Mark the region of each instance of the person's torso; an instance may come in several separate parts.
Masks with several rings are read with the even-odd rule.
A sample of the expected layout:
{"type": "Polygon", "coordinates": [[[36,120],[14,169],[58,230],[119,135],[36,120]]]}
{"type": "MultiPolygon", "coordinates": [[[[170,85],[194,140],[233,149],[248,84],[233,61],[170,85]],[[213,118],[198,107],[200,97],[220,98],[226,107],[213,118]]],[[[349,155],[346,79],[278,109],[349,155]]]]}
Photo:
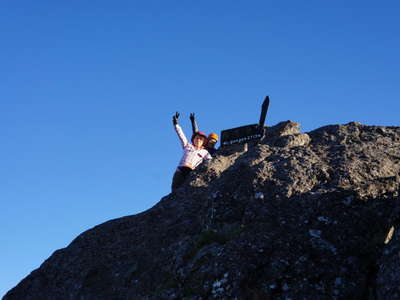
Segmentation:
{"type": "Polygon", "coordinates": [[[197,167],[207,156],[209,154],[207,150],[205,149],[196,149],[192,144],[188,144],[188,145],[184,147],[184,154],[179,164],[179,166],[187,166],[192,168],[193,169],[197,167]]]}
{"type": "Polygon", "coordinates": [[[216,154],[217,149],[213,147],[207,147],[206,149],[212,157],[213,155],[214,157],[215,152],[216,154]]]}

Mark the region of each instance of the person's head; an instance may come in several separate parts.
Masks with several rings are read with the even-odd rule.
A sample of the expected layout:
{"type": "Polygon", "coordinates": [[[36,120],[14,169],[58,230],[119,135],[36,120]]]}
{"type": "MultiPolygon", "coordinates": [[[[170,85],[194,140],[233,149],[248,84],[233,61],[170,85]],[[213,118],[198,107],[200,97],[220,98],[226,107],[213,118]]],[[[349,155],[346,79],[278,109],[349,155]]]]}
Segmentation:
{"type": "Polygon", "coordinates": [[[207,144],[207,137],[205,133],[201,132],[198,132],[194,133],[191,140],[192,140],[193,145],[197,148],[202,148],[206,146],[207,144]]]}
{"type": "Polygon", "coordinates": [[[207,140],[208,138],[208,143],[207,143],[209,147],[214,147],[215,145],[218,141],[218,135],[215,133],[211,133],[210,135],[209,133],[207,140]]]}

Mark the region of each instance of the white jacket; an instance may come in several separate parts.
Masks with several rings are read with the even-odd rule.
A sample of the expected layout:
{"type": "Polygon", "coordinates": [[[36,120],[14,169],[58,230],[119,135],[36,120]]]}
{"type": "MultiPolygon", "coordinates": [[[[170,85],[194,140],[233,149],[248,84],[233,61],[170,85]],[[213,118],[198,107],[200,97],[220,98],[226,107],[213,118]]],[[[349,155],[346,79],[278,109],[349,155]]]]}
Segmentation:
{"type": "Polygon", "coordinates": [[[211,159],[212,158],[208,151],[204,148],[200,149],[196,149],[196,148],[193,144],[189,143],[181,127],[178,124],[174,126],[182,145],[184,153],[182,158],[178,166],[187,167],[194,169],[205,160],[211,159]]]}

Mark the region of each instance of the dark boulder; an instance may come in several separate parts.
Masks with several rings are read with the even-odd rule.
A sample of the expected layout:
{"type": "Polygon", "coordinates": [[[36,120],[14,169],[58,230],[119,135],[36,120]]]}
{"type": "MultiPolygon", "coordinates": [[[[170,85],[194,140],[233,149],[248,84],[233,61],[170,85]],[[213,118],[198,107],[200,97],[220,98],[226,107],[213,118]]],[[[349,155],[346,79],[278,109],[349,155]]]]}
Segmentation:
{"type": "Polygon", "coordinates": [[[181,188],[164,198],[152,208],[142,213],[109,221],[81,234],[67,247],[56,252],[3,298],[7,299],[148,299],[348,299],[397,299],[400,295],[400,238],[398,229],[400,217],[399,193],[400,147],[400,127],[367,126],[357,123],[327,126],[308,133],[301,133],[297,123],[288,121],[269,128],[264,139],[259,143],[224,147],[218,151],[216,158],[198,168],[181,188]]]}

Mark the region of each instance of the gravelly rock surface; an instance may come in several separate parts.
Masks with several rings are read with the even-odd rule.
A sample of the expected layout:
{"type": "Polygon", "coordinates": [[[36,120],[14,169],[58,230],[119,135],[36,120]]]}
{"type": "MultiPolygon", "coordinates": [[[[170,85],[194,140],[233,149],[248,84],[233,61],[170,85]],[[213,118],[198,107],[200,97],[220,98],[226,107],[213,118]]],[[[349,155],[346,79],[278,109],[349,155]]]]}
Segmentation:
{"type": "Polygon", "coordinates": [[[400,222],[399,185],[400,155],[400,127],[367,126],[357,123],[327,126],[308,133],[301,133],[296,122],[287,121],[268,128],[266,138],[258,144],[238,145],[220,149],[216,158],[197,169],[177,192],[166,196],[152,208],[142,213],[109,221],[81,234],[67,248],[59,250],[6,295],[3,299],[145,299],[149,300],[170,299],[400,299],[400,237],[398,229],[400,222]]]}

